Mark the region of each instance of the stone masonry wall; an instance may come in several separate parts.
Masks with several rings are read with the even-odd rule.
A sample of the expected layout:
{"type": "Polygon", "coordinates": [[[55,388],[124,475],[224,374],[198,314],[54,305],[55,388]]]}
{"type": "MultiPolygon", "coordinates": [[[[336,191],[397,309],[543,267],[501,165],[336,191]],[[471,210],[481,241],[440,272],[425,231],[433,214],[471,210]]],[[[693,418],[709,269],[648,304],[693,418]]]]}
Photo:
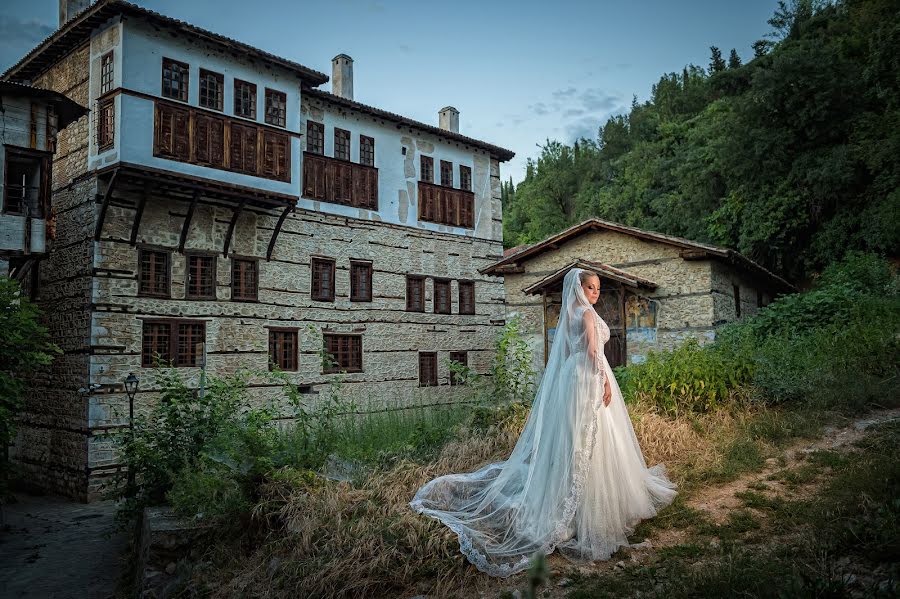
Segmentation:
{"type": "MultiPolygon", "coordinates": [[[[62,354],[31,382],[12,457],[23,479],[36,486],[82,499],[86,499],[87,409],[86,395],[78,392],[89,384],[89,317],[93,247],[92,240],[96,186],[94,179],[86,176],[89,114],[60,132],[54,157],[52,179],[52,204],[55,217],[55,239],[50,241],[50,254],[41,263],[38,302],[53,341],[61,348],[62,354]]],[[[88,100],[88,46],[72,53],[34,81],[34,85],[61,92],[85,106],[88,100]]]]}
{"type": "MultiPolygon", "coordinates": [[[[519,313],[528,332],[529,342],[535,353],[535,368],[543,369],[543,309],[540,295],[524,295],[523,289],[579,258],[605,263],[653,281],[659,285],[654,292],[641,291],[641,295],[658,300],[656,349],[664,350],[676,347],[688,336],[696,336],[703,342],[713,339],[714,308],[711,293],[710,261],[689,261],[679,258],[679,248],[613,231],[604,230],[587,232],[561,245],[558,249],[541,254],[524,262],[526,273],[505,275],[505,288],[509,315],[519,313]]],[[[635,358],[628,348],[629,362],[635,358]]]]}

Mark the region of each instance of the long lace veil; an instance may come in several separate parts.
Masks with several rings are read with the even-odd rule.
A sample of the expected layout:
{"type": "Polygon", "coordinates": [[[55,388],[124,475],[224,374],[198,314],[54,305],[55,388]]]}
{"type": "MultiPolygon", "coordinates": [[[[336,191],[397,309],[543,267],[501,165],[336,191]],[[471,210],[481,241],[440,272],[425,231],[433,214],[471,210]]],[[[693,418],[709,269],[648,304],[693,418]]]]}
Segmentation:
{"type": "MultiPolygon", "coordinates": [[[[577,524],[575,511],[583,492],[597,433],[599,410],[606,409],[602,402],[604,379],[615,384],[603,352],[603,343],[609,339],[609,332],[585,296],[579,280],[582,269],[574,268],[564,276],[561,311],[548,361],[524,428],[507,461],[489,464],[475,472],[442,476],[427,483],[418,491],[410,504],[415,510],[440,520],[458,535],[462,552],[482,571],[495,576],[507,576],[527,567],[530,557],[537,551],[548,553],[558,547],[576,556],[586,554],[583,545],[571,538],[577,524]],[[598,352],[593,358],[587,351],[591,335],[595,335],[598,352]]],[[[641,456],[635,437],[632,442],[641,456]]]]}

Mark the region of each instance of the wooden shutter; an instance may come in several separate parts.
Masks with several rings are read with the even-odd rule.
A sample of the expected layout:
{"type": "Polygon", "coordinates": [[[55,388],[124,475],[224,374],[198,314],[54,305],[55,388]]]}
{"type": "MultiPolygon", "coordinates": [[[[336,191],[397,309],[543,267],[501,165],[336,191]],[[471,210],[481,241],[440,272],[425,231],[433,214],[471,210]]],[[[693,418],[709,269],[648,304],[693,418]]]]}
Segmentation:
{"type": "Polygon", "coordinates": [[[348,205],[352,205],[353,195],[353,165],[347,163],[331,162],[329,164],[331,175],[331,182],[330,186],[333,191],[332,196],[329,201],[336,203],[348,205]]]}
{"type": "Polygon", "coordinates": [[[463,227],[472,228],[474,227],[474,212],[473,208],[474,202],[474,194],[461,194],[459,205],[459,225],[463,227]]]}
{"type": "Polygon", "coordinates": [[[256,175],[257,171],[258,152],[257,148],[258,140],[258,132],[256,127],[251,125],[244,125],[233,121],[230,125],[230,137],[229,160],[231,169],[243,173],[256,175]]]}
{"type": "Polygon", "coordinates": [[[281,133],[270,131],[265,131],[263,135],[263,175],[272,178],[285,181],[290,181],[290,138],[286,135],[281,133]]]}
{"type": "Polygon", "coordinates": [[[194,160],[200,164],[217,168],[224,168],[224,133],[225,123],[223,119],[198,112],[194,114],[194,160]]]}
{"type": "Polygon", "coordinates": [[[470,281],[459,281],[459,310],[460,314],[475,314],[474,291],[474,283],[470,281]]]}
{"type": "Polygon", "coordinates": [[[185,161],[190,159],[189,131],[190,114],[187,109],[161,103],[156,103],[155,126],[154,155],[185,161]]]}
{"type": "Polygon", "coordinates": [[[326,200],[326,159],[308,153],[304,153],[303,160],[303,196],[307,198],[321,200],[326,200]]]}
{"type": "Polygon", "coordinates": [[[434,282],[434,313],[438,313],[447,314],[451,313],[450,294],[450,281],[436,279],[434,282]]]}
{"type": "Polygon", "coordinates": [[[437,377],[437,356],[435,352],[419,352],[419,382],[420,386],[437,386],[438,382],[437,377]]]}

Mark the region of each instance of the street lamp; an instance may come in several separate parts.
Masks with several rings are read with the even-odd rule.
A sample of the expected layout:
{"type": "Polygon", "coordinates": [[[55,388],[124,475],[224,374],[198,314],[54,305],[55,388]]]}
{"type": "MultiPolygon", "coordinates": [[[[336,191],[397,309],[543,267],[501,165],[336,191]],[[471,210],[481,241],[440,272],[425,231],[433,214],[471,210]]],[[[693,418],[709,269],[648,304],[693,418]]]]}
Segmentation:
{"type": "MultiPolygon", "coordinates": [[[[134,398],[138,388],[139,380],[133,373],[129,373],[124,382],[125,390],[129,400],[129,424],[131,437],[131,441],[134,442],[134,398]]],[[[133,488],[135,480],[135,473],[133,467],[129,465],[128,476],[128,481],[129,489],[133,488]]]]}

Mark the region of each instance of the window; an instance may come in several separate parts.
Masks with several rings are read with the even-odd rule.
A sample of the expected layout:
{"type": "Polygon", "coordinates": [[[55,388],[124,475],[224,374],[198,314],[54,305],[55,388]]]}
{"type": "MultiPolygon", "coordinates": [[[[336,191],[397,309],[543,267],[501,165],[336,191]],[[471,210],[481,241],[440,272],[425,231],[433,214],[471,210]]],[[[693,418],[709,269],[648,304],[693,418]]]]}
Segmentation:
{"type": "Polygon", "coordinates": [[[374,138],[360,135],[360,154],[359,163],[363,165],[374,167],[374,163],[375,143],[374,138]]]}
{"type": "Polygon", "coordinates": [[[216,299],[216,257],[209,255],[199,255],[187,254],[186,259],[186,272],[185,299],[216,299]]]}
{"type": "Polygon", "coordinates": [[[377,169],[322,156],[307,152],[304,156],[303,163],[302,196],[307,198],[372,210],[378,210],[378,173],[377,169]]]}
{"type": "Polygon", "coordinates": [[[286,123],[286,94],[278,91],[265,88],[265,122],[280,127],[285,127],[286,123]]]}
{"type": "Polygon", "coordinates": [[[176,367],[202,366],[205,347],[205,323],[193,321],[183,321],[176,319],[164,320],[144,321],[142,335],[142,352],[141,363],[143,367],[152,367],[156,365],[157,360],[163,364],[171,364],[176,367]]]}
{"type": "Polygon", "coordinates": [[[284,181],[290,181],[290,139],[287,134],[269,130],[265,130],[262,135],[263,139],[263,164],[262,172],[263,176],[274,179],[284,181]]]}
{"type": "Polygon", "coordinates": [[[459,295],[459,314],[475,314],[474,282],[470,281],[458,281],[459,295]]]}
{"type": "Polygon", "coordinates": [[[331,259],[312,258],[311,263],[311,299],[319,301],[334,301],[335,297],[335,261],[331,259]]]}
{"type": "Polygon", "coordinates": [[[323,368],[323,373],[346,372],[363,372],[361,335],[343,334],[327,334],[323,334],[324,342],[324,349],[327,355],[323,368]]]}
{"type": "Polygon", "coordinates": [[[441,185],[448,187],[453,187],[453,167],[452,163],[447,161],[442,160],[440,161],[441,175],[441,185]]]}
{"type": "Polygon", "coordinates": [[[186,161],[190,159],[190,144],[189,134],[190,112],[186,109],[165,103],[156,103],[156,110],[154,131],[155,135],[154,156],[186,161]]]}
{"type": "Polygon", "coordinates": [[[149,250],[141,248],[138,254],[139,266],[138,289],[138,295],[170,298],[170,253],[166,251],[149,250]]]}
{"type": "Polygon", "coordinates": [[[316,154],[324,155],[324,124],[312,121],[307,121],[307,151],[316,154]]]}
{"type": "Polygon", "coordinates": [[[735,304],[736,317],[739,318],[741,317],[741,306],[740,293],[740,289],[739,285],[734,284],[733,287],[734,300],[735,304]]]}
{"type": "Polygon", "coordinates": [[[105,94],[113,89],[114,77],[114,72],[113,68],[114,64],[113,57],[113,51],[110,51],[102,56],[101,60],[100,83],[100,95],[105,94]]]}
{"type": "Polygon", "coordinates": [[[351,261],[350,273],[351,277],[351,301],[372,301],[372,262],[351,261]]]}
{"type": "Polygon", "coordinates": [[[232,258],[232,301],[258,301],[258,261],[251,259],[246,259],[232,258]]]}
{"type": "Polygon", "coordinates": [[[255,84],[236,79],[234,81],[234,115],[255,120],[256,118],[256,86],[255,84]]]}
{"type": "Polygon", "coordinates": [[[471,178],[471,168],[467,166],[460,165],[460,189],[467,191],[472,191],[471,178]]]}
{"type": "Polygon", "coordinates": [[[451,300],[450,281],[446,280],[434,279],[434,313],[451,314],[451,300]]]}
{"type": "Polygon", "coordinates": [[[334,131],[334,156],[336,159],[350,161],[350,132],[346,130],[335,128],[334,131]]]}
{"type": "Polygon", "coordinates": [[[298,368],[298,334],[296,329],[269,329],[269,369],[272,370],[274,366],[283,371],[296,371],[298,368]]]}
{"type": "Polygon", "coordinates": [[[162,66],[162,96],[184,102],[188,102],[189,67],[188,64],[163,57],[162,66]]]}
{"type": "Polygon", "coordinates": [[[113,146],[114,142],[115,114],[115,98],[109,98],[98,102],[97,125],[96,129],[97,135],[97,142],[98,150],[102,151],[113,146]]]}
{"type": "Polygon", "coordinates": [[[406,311],[413,311],[424,312],[425,308],[424,294],[425,288],[425,281],[424,277],[412,276],[408,275],[406,285],[406,311]]]}
{"type": "Polygon", "coordinates": [[[217,168],[224,168],[225,154],[224,140],[225,136],[225,122],[223,118],[198,112],[193,115],[194,163],[217,168]]]}
{"type": "Polygon", "coordinates": [[[223,111],[224,99],[224,78],[222,74],[200,69],[199,74],[199,106],[219,111],[223,111]]]}
{"type": "Polygon", "coordinates": [[[428,156],[420,156],[420,180],[425,182],[432,183],[434,180],[434,173],[433,158],[428,156]]]}
{"type": "MultiPolygon", "coordinates": [[[[467,352],[463,351],[457,352],[450,352],[450,360],[459,364],[464,367],[468,367],[467,360],[467,352]]],[[[450,385],[459,385],[464,383],[463,375],[456,373],[451,367],[450,372],[450,385]]]]}
{"type": "Polygon", "coordinates": [[[438,386],[437,371],[437,356],[436,352],[419,352],[419,386],[438,386]]]}
{"type": "Polygon", "coordinates": [[[46,212],[50,201],[51,157],[49,153],[6,145],[5,150],[5,172],[2,193],[3,200],[2,211],[4,213],[42,218],[46,212]]]}
{"type": "Polygon", "coordinates": [[[428,182],[420,181],[418,187],[419,220],[470,228],[474,227],[474,196],[472,192],[434,185],[428,182]]]}
{"type": "Polygon", "coordinates": [[[230,128],[229,156],[230,168],[235,171],[253,175],[257,174],[258,158],[258,142],[259,132],[256,126],[232,121],[230,128]]]}

